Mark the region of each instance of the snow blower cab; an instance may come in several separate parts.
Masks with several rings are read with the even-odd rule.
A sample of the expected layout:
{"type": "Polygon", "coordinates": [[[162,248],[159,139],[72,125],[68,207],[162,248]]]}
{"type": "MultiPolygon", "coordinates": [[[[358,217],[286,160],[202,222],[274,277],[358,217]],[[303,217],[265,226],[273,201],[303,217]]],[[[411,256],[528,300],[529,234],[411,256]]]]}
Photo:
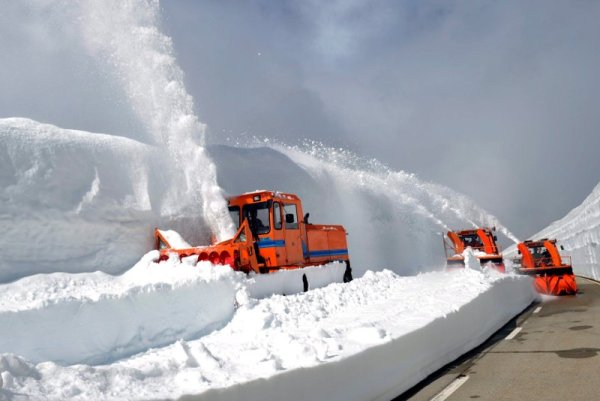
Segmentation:
{"type": "Polygon", "coordinates": [[[517,244],[518,252],[522,257],[513,260],[513,263],[519,273],[530,275],[535,277],[534,284],[536,290],[540,293],[552,295],[572,295],[577,293],[577,287],[572,268],[570,257],[560,255],[555,239],[544,239],[537,241],[528,240],[517,244]]]}
{"type": "Polygon", "coordinates": [[[304,212],[300,198],[293,194],[268,191],[257,191],[228,198],[228,207],[230,215],[237,229],[236,233],[231,239],[209,246],[190,247],[176,250],[168,241],[164,231],[155,229],[156,247],[160,252],[159,261],[167,260],[172,254],[180,258],[193,257],[201,261],[209,261],[215,264],[229,265],[233,269],[245,272],[268,273],[284,269],[290,270],[311,266],[323,265],[332,262],[344,262],[346,266],[343,276],[343,281],[348,283],[352,278],[346,236],[344,226],[311,224],[308,220],[309,214],[304,212]]]}
{"type": "Polygon", "coordinates": [[[464,256],[462,255],[466,248],[470,247],[481,264],[482,266],[491,263],[496,270],[504,272],[505,268],[503,259],[499,245],[496,244],[497,238],[490,228],[483,227],[483,228],[455,231],[449,231],[444,238],[443,241],[447,262],[449,268],[465,266],[464,256]]]}

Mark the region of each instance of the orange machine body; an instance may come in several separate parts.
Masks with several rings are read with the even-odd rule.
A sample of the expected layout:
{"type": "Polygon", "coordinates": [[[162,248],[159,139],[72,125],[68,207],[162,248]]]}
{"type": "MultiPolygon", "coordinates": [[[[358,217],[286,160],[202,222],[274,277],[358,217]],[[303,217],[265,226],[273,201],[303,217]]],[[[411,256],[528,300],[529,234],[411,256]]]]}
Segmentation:
{"type": "Polygon", "coordinates": [[[514,260],[518,267],[518,271],[522,274],[531,275],[535,277],[534,285],[537,291],[544,294],[555,295],[572,295],[577,293],[577,287],[575,277],[573,273],[571,262],[569,257],[561,257],[556,244],[556,240],[543,239],[538,241],[526,241],[522,242],[517,245],[521,258],[514,260]]]}
{"type": "Polygon", "coordinates": [[[496,238],[491,229],[483,227],[481,228],[457,231],[449,231],[443,241],[447,260],[447,267],[465,267],[464,257],[462,254],[467,247],[471,247],[475,251],[479,251],[476,255],[482,265],[490,263],[499,271],[504,272],[505,266],[499,245],[496,244],[496,238]]]}
{"type": "Polygon", "coordinates": [[[207,260],[217,264],[229,264],[233,269],[245,272],[267,273],[284,269],[293,269],[324,264],[335,261],[346,261],[347,269],[343,279],[348,282],[351,278],[346,232],[342,225],[324,225],[308,223],[308,214],[304,216],[301,200],[297,195],[270,191],[257,191],[228,198],[229,212],[237,228],[236,234],[230,239],[210,246],[181,249],[173,249],[159,231],[155,229],[156,246],[160,253],[159,260],[166,260],[172,254],[177,254],[180,258],[197,256],[199,261],[207,260]]]}

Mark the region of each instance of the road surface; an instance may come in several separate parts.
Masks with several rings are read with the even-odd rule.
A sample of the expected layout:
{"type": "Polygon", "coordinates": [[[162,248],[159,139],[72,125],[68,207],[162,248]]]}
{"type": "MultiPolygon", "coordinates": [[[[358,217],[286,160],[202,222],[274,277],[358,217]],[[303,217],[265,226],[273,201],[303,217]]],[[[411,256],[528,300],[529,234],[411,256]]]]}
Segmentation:
{"type": "Polygon", "coordinates": [[[423,382],[394,400],[429,401],[500,400],[550,400],[571,401],[600,399],[600,283],[577,277],[579,292],[577,296],[553,297],[534,304],[498,332],[483,345],[437,372],[423,382]]]}

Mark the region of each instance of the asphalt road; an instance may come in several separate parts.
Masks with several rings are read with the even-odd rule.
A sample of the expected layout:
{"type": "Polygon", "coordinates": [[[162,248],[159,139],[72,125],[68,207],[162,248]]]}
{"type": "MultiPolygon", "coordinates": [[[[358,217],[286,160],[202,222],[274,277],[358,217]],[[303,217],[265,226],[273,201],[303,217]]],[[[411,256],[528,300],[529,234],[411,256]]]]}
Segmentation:
{"type": "Polygon", "coordinates": [[[534,304],[497,333],[482,346],[435,373],[423,382],[394,400],[428,401],[501,400],[546,400],[553,401],[600,400],[600,283],[577,277],[579,292],[576,296],[561,297],[534,304]]]}

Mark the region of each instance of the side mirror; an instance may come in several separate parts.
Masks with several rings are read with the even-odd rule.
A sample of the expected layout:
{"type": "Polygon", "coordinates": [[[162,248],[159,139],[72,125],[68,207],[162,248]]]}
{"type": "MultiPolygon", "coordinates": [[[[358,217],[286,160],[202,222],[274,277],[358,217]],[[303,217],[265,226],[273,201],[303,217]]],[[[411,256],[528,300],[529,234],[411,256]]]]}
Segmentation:
{"type": "Polygon", "coordinates": [[[286,224],[290,224],[294,223],[294,214],[293,214],[289,213],[291,214],[286,214],[285,217],[286,224]]]}
{"type": "Polygon", "coordinates": [[[519,250],[518,249],[518,254],[521,255],[521,251],[519,250]]]}
{"type": "Polygon", "coordinates": [[[309,224],[308,218],[309,220],[310,213],[306,213],[303,220],[305,224],[309,224]]]}
{"type": "Polygon", "coordinates": [[[497,241],[498,239],[496,235],[493,236],[494,241],[497,241]]]}

